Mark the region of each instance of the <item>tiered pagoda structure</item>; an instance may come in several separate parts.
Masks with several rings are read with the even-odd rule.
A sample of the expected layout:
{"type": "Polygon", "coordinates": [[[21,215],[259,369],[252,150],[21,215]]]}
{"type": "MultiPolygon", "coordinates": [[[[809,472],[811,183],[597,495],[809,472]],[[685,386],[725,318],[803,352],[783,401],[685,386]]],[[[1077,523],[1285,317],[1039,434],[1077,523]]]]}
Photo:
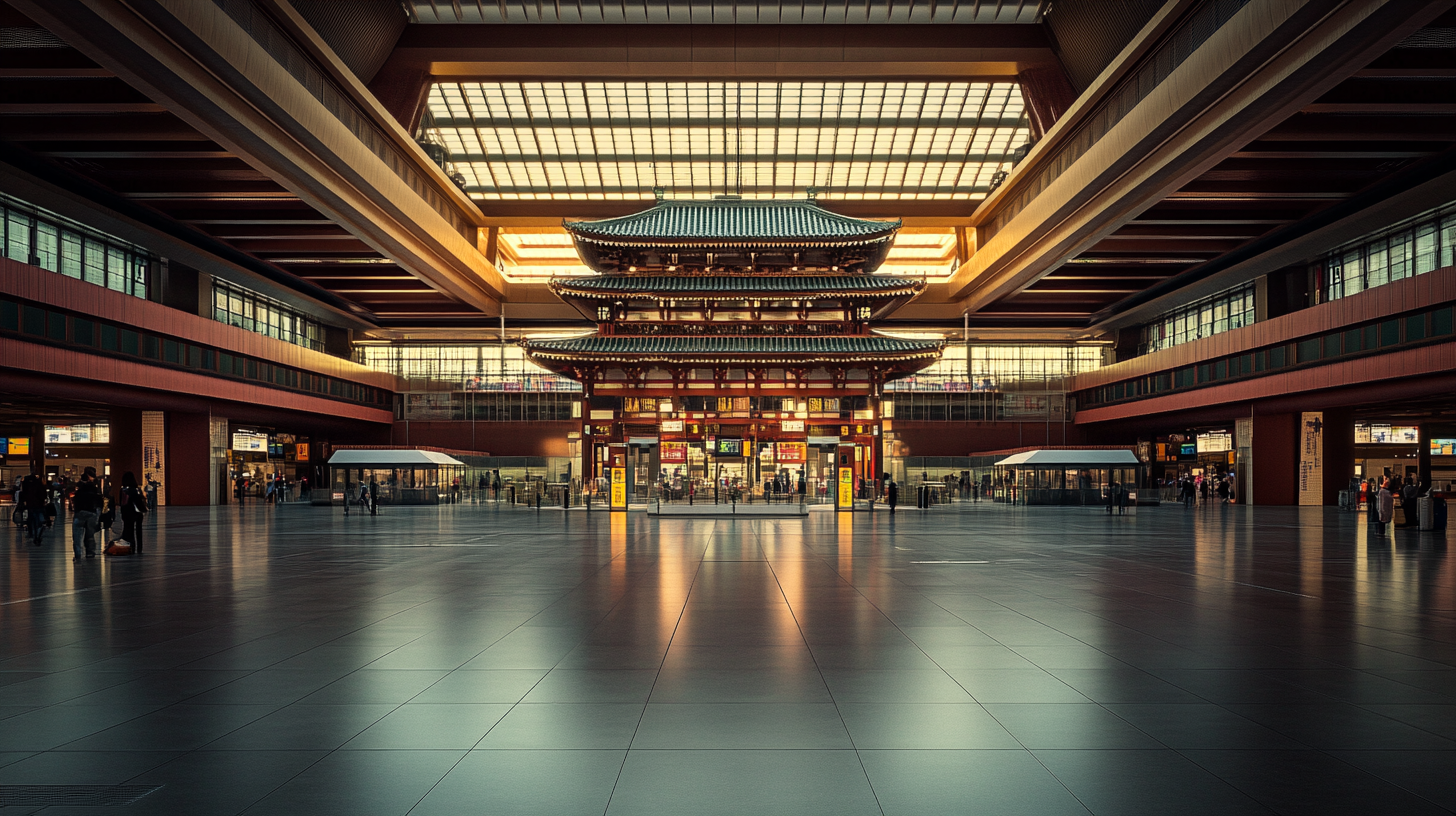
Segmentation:
{"type": "Polygon", "coordinates": [[[715,484],[756,492],[796,484],[802,475],[811,496],[833,496],[841,467],[853,467],[856,496],[869,496],[882,469],[880,396],[884,383],[936,362],[942,343],[874,335],[871,325],[919,295],[924,281],[872,275],[885,259],[901,222],[849,218],[824,209],[811,200],[749,200],[722,196],[712,200],[662,200],[644,212],[613,219],[565,222],[584,263],[597,275],[553,280],[551,290],[599,326],[593,337],[523,341],[528,357],[543,367],[581,381],[585,391],[581,440],[582,474],[605,479],[611,467],[627,467],[636,496],[645,495],[648,482],[678,492],[695,480],[700,491],[715,484]]]}

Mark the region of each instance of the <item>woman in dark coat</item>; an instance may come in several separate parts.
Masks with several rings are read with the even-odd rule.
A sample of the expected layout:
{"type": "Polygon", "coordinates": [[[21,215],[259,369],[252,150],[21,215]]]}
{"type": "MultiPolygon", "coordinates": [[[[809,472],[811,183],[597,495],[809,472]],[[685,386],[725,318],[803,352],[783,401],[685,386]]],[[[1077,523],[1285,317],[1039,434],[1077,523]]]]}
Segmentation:
{"type": "Polygon", "coordinates": [[[131,544],[132,554],[140,556],[143,551],[143,530],[141,522],[148,509],[145,495],[139,487],[134,474],[129,471],[122,475],[120,492],[117,503],[123,522],[122,538],[131,544]]]}
{"type": "Polygon", "coordinates": [[[894,514],[898,499],[898,488],[895,481],[889,480],[887,487],[887,500],[890,510],[890,514],[894,514]]]}

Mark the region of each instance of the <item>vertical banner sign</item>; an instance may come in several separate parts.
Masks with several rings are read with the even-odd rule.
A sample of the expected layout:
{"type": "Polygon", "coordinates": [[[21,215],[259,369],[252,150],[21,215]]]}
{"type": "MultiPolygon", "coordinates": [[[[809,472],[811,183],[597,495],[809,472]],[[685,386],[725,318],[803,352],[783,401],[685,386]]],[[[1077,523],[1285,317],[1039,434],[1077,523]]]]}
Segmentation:
{"type": "Polygon", "coordinates": [[[1236,487],[1235,496],[1238,503],[1245,504],[1253,504],[1253,473],[1252,450],[1253,422],[1251,419],[1236,419],[1235,428],[1236,468],[1236,487]]]}
{"type": "Polygon", "coordinates": [[[612,510],[627,510],[627,494],[626,467],[612,467],[611,472],[611,481],[610,504],[612,510]]]}
{"type": "Polygon", "coordinates": [[[156,411],[142,411],[142,436],[143,452],[142,473],[138,475],[141,486],[144,490],[150,482],[157,482],[156,505],[166,506],[166,482],[165,419],[164,412],[156,411]]]}
{"type": "Polygon", "coordinates": [[[1301,416],[1299,478],[1299,494],[1298,505],[1303,506],[1319,506],[1323,504],[1322,440],[1323,430],[1322,412],[1304,412],[1301,416]]]}
{"type": "Polygon", "coordinates": [[[848,467],[840,467],[839,472],[837,502],[838,508],[842,510],[853,510],[853,469],[848,467]]]}

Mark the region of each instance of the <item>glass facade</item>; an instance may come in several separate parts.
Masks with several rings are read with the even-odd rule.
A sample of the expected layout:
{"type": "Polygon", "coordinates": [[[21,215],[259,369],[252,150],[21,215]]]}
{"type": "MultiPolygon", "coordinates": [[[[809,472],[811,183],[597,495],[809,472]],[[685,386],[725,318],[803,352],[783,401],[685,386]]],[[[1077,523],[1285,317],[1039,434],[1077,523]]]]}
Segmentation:
{"type": "Polygon", "coordinates": [[[1248,283],[1193,303],[1163,315],[1142,328],[1139,354],[1146,354],[1253,324],[1255,320],[1255,284],[1248,283]]]}
{"type": "Polygon", "coordinates": [[[158,261],[157,257],[128,242],[7,195],[0,194],[0,230],[5,256],[13,260],[144,299],[148,296],[148,280],[151,271],[158,261]]]}
{"type": "Polygon", "coordinates": [[[323,327],[319,323],[307,317],[300,312],[270,298],[234,284],[214,279],[213,284],[214,320],[317,351],[324,351],[323,327]]]}
{"type": "Polygon", "coordinates": [[[581,392],[580,384],[539,367],[525,358],[523,349],[516,345],[495,343],[470,345],[360,345],[355,348],[355,361],[368,367],[410,379],[439,381],[451,384],[456,390],[477,391],[558,391],[581,392]]]}
{"type": "Polygon", "coordinates": [[[1374,287],[1456,264],[1456,203],[1448,205],[1350,243],[1331,252],[1316,263],[1315,269],[1322,298],[1326,301],[1340,299],[1374,287]]]}
{"type": "Polygon", "coordinates": [[[1094,345],[986,345],[958,343],[946,346],[940,361],[914,375],[886,384],[886,392],[943,391],[949,392],[994,391],[1007,387],[1059,389],[1063,378],[1100,368],[1103,361],[1103,347],[1094,345]]]}

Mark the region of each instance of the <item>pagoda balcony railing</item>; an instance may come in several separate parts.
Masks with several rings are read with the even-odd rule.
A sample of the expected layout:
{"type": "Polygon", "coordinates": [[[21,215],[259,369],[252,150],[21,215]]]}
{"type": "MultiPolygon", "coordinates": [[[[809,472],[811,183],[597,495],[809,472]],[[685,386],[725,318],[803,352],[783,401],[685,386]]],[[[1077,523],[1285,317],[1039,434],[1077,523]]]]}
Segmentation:
{"type": "Polygon", "coordinates": [[[820,322],[798,323],[774,322],[684,322],[675,323],[634,321],[611,324],[603,327],[603,334],[618,336],[840,336],[864,334],[862,324],[851,322],[820,322]]]}

